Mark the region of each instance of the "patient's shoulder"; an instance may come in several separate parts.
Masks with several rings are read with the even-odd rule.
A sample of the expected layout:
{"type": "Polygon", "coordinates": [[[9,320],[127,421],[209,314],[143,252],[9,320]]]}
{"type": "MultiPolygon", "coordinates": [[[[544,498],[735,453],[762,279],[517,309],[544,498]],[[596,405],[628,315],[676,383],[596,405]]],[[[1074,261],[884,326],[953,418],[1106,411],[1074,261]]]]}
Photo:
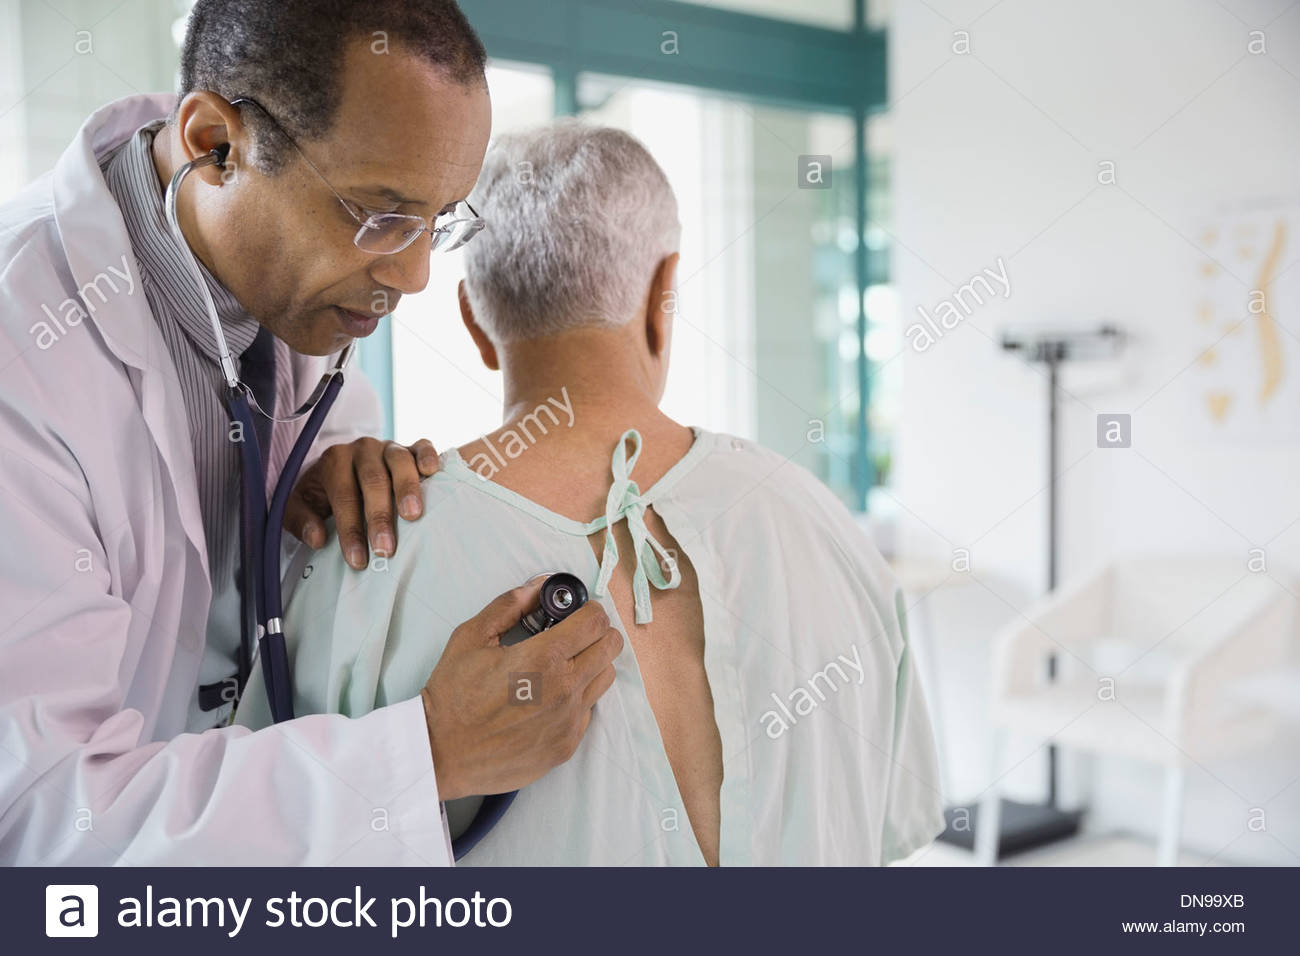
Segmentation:
{"type": "Polygon", "coordinates": [[[803,465],[752,440],[724,433],[710,433],[708,450],[695,474],[697,485],[690,490],[708,491],[729,509],[735,507],[746,513],[764,507],[776,508],[802,514],[814,514],[832,521],[853,520],[852,513],[827,485],[803,465]]]}
{"type": "Polygon", "coordinates": [[[693,511],[700,527],[727,526],[752,529],[763,528],[789,545],[797,539],[809,545],[797,553],[824,557],[827,562],[851,565],[853,573],[888,580],[887,564],[858,518],[824,482],[803,465],[752,440],[723,433],[710,433],[708,454],[674,492],[678,503],[693,511]]]}

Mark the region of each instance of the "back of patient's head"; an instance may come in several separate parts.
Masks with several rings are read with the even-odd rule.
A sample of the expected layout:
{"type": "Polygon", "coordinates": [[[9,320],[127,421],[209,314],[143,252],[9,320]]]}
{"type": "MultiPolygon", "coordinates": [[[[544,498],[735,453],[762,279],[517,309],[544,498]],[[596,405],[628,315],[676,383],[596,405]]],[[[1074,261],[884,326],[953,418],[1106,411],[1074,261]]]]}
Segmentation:
{"type": "Polygon", "coordinates": [[[642,144],[624,131],[564,120],[526,132],[501,136],[490,149],[470,200],[489,226],[466,246],[466,288],[476,321],[495,344],[550,337],[583,327],[618,326],[645,316],[647,293],[662,261],[677,251],[680,232],[676,201],[665,174],[642,144]]]}

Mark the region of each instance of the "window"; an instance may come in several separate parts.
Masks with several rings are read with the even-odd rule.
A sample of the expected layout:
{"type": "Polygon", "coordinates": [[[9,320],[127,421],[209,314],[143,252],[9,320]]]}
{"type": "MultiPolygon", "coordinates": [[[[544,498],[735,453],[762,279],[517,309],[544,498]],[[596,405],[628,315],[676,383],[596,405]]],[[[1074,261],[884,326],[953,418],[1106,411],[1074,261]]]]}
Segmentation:
{"type": "MultiPolygon", "coordinates": [[[[462,252],[433,255],[429,285],[422,293],[404,298],[395,311],[391,327],[394,438],[408,444],[422,437],[432,438],[441,450],[459,445],[496,429],[501,423],[502,391],[500,374],[487,370],[462,323],[457,298],[457,285],[464,275],[462,252]]],[[[514,64],[494,63],[487,70],[493,110],[493,135],[546,122],[553,114],[554,84],[549,71],[514,64]]],[[[362,343],[367,360],[391,345],[377,332],[362,343]]],[[[367,370],[374,378],[373,362],[367,361],[367,370]]]]}
{"type": "MultiPolygon", "coordinates": [[[[867,320],[864,345],[870,390],[867,412],[868,455],[874,486],[892,484],[896,435],[900,431],[904,340],[902,316],[897,291],[892,282],[890,267],[890,231],[892,227],[890,175],[890,119],[886,113],[869,118],[866,125],[867,156],[867,225],[864,238],[868,256],[867,282],[864,294],[864,309],[867,320]]],[[[887,507],[896,507],[896,501],[889,499],[887,507]]],[[[869,510],[876,510],[869,495],[869,510]]]]}
{"type": "Polygon", "coordinates": [[[779,19],[783,19],[842,30],[852,29],[854,23],[854,0],[799,0],[795,2],[788,0],[688,0],[720,9],[725,9],[779,19]]]}
{"type": "Polygon", "coordinates": [[[809,468],[851,504],[854,490],[853,445],[856,437],[858,313],[853,254],[857,242],[853,214],[853,123],[849,117],[759,106],[686,88],[634,83],[614,77],[584,75],[577,88],[582,117],[626,129],[643,141],[663,166],[677,194],[683,227],[677,320],[664,411],[679,420],[749,437],[809,468]],[[832,162],[823,175],[830,188],[800,188],[799,156],[828,155],[832,162]]]}
{"type": "MultiPolygon", "coordinates": [[[[872,484],[889,478],[901,376],[899,315],[888,271],[887,118],[872,115],[884,102],[884,37],[873,29],[888,8],[885,0],[861,5],[867,31],[854,30],[859,14],[854,0],[823,0],[797,5],[759,0],[721,0],[697,5],[651,1],[554,0],[544,8],[511,0],[461,0],[489,50],[513,60],[492,69],[495,131],[532,125],[567,112],[627,130],[642,139],[664,168],[677,194],[683,224],[678,311],[664,411],[681,421],[752,438],[812,470],[854,509],[865,510],[872,484]],[[823,188],[800,188],[800,157],[830,157],[823,188]],[[860,143],[869,146],[867,166],[859,168],[860,143]]],[[[429,290],[402,303],[393,322],[395,436],[404,443],[428,435],[442,447],[464,443],[500,425],[500,376],[485,369],[461,323],[454,293],[461,265],[454,260],[439,262],[429,290]]]]}

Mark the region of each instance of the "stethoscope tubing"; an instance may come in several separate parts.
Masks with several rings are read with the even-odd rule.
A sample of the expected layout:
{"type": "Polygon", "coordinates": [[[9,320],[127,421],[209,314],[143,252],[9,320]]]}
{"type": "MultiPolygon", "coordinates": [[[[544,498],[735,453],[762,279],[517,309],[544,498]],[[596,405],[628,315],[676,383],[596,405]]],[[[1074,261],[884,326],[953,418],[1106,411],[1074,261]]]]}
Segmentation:
{"type": "Polygon", "coordinates": [[[265,537],[266,511],[264,487],[261,482],[247,478],[262,475],[260,448],[257,441],[253,414],[246,399],[238,389],[228,389],[227,403],[231,416],[240,426],[243,436],[252,436],[252,441],[244,440],[239,443],[241,486],[241,633],[239,671],[239,690],[241,694],[248,680],[254,648],[264,616],[264,597],[261,576],[256,560],[250,560],[261,551],[265,537]]]}
{"type": "Polygon", "coordinates": [[[245,577],[245,600],[251,600],[254,608],[259,652],[273,720],[277,723],[294,717],[291,674],[284,634],[280,566],[281,531],[288,501],[308,451],[314,442],[343,384],[343,375],[337,375],[328,384],[296,440],[277,481],[269,509],[259,477],[263,474],[262,460],[265,453],[260,447],[254,427],[253,413],[246,395],[241,389],[229,390],[228,403],[232,416],[241,426],[241,529],[245,569],[253,569],[245,577]]]}
{"type": "Polygon", "coordinates": [[[291,674],[284,634],[280,564],[281,531],[288,501],[307,454],[315,440],[343,384],[343,377],[340,373],[330,381],[299,435],[282,469],[265,521],[262,561],[263,614],[261,624],[260,652],[273,720],[277,723],[294,717],[291,674]]]}
{"type": "Polygon", "coordinates": [[[284,635],[280,564],[281,531],[288,501],[307,455],[344,383],[343,372],[356,346],[349,342],[307,401],[288,418],[271,420],[288,422],[308,416],[282,468],[268,508],[262,463],[269,450],[260,448],[248,388],[239,382],[211,294],[195,257],[178,223],[177,199],[182,182],[194,169],[213,164],[224,168],[225,149],[220,147],[182,166],[174,173],[164,196],[165,214],[175,237],[188,253],[190,270],[209,315],[219,349],[228,409],[240,428],[242,599],[238,672],[239,690],[241,694],[251,670],[252,642],[257,644],[273,720],[277,723],[294,717],[291,673],[284,635]]]}
{"type": "Polygon", "coordinates": [[[486,795],[469,827],[459,836],[452,840],[453,858],[458,861],[466,855],[498,824],[518,795],[518,790],[502,793],[486,795]]]}

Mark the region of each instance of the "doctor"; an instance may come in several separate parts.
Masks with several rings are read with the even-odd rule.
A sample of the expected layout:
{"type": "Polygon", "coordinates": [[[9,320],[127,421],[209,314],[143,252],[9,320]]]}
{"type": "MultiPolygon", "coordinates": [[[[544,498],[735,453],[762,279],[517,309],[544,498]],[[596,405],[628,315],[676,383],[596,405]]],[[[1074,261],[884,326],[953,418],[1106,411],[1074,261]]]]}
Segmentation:
{"type": "MultiPolygon", "coordinates": [[[[180,226],[202,269],[242,378],[277,419],[286,419],[340,350],[427,282],[432,230],[462,217],[485,151],[490,122],[482,46],[452,0],[335,0],[324,17],[316,0],[197,0],[182,55],[181,97],[139,96],[113,103],[91,116],[54,169],[0,208],[0,661],[0,864],[451,864],[450,844],[438,801],[525,786],[574,752],[591,716],[581,703],[587,685],[610,682],[621,639],[595,603],[534,641],[507,665],[495,639],[532,605],[539,583],[517,587],[459,626],[421,693],[354,720],[334,715],[303,716],[255,733],[229,724],[239,633],[239,485],[237,445],[220,396],[221,372],[203,301],[162,212],[163,189],[177,167],[229,143],[226,165],[193,172],[178,198],[180,226]],[[507,705],[508,670],[536,670],[555,692],[538,708],[507,705]],[[384,213],[410,216],[409,245],[382,229],[384,213]]],[[[325,519],[334,517],[344,555],[355,569],[398,546],[394,510],[410,521],[422,512],[419,478],[437,467],[428,441],[407,448],[365,437],[379,431],[374,393],[353,368],[296,489],[285,527],[314,548],[325,544],[325,519]]],[[[272,485],[302,422],[259,420],[272,485]]]]}

